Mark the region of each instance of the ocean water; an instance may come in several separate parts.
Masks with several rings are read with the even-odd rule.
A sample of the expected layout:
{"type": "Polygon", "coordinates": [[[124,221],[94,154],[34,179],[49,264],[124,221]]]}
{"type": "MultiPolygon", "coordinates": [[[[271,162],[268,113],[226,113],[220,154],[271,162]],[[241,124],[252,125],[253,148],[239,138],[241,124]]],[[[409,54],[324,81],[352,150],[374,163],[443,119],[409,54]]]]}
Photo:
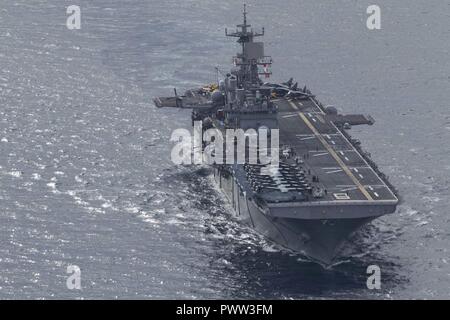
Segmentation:
{"type": "Polygon", "coordinates": [[[225,38],[223,29],[241,22],[242,1],[108,0],[3,0],[0,9],[0,299],[200,298],[351,299],[425,299],[450,298],[450,56],[450,4],[435,0],[413,0],[406,4],[380,0],[382,29],[370,32],[366,27],[366,8],[372,2],[348,0],[340,1],[248,0],[251,24],[266,27],[266,52],[274,57],[274,82],[294,77],[309,87],[324,104],[331,104],[346,112],[370,113],[377,121],[373,127],[353,128],[351,134],[358,138],[397,188],[403,200],[396,214],[381,218],[359,232],[350,240],[345,256],[326,269],[297,254],[288,253],[231,218],[229,206],[212,184],[208,167],[178,167],[170,163],[170,134],[174,129],[191,127],[189,111],[157,110],[151,103],[152,96],[172,94],[173,86],[183,90],[215,81],[215,65],[226,71],[237,48],[231,40],[225,38]],[[376,264],[381,267],[382,290],[366,289],[366,267],[376,264]],[[81,6],[81,30],[66,29],[66,7],[73,4],[81,6]],[[69,290],[66,285],[68,265],[80,266],[82,290],[69,290]]]}

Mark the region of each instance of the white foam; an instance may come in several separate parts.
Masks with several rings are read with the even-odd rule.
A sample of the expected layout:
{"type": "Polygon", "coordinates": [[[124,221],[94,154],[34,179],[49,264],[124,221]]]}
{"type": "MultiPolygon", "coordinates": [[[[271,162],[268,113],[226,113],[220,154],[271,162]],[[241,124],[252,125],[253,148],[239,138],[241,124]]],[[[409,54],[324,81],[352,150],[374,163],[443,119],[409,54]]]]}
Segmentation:
{"type": "Polygon", "coordinates": [[[429,222],[427,221],[422,221],[417,224],[416,223],[416,227],[427,225],[429,222]]]}
{"type": "Polygon", "coordinates": [[[113,205],[109,202],[106,202],[101,205],[101,206],[106,209],[107,208],[111,208],[112,206],[113,205]]]}
{"type": "Polygon", "coordinates": [[[154,218],[154,215],[148,212],[142,212],[139,216],[144,222],[154,224],[158,224],[161,222],[154,218]]]}
{"type": "Polygon", "coordinates": [[[61,192],[57,190],[56,186],[56,182],[49,182],[51,183],[47,183],[47,186],[51,189],[53,193],[58,194],[61,192]]]}
{"type": "Polygon", "coordinates": [[[32,179],[37,180],[41,180],[41,175],[37,173],[33,173],[32,175],[32,179]]]}
{"type": "Polygon", "coordinates": [[[170,219],[167,221],[166,222],[167,224],[176,225],[181,225],[185,224],[185,223],[177,219],[173,218],[171,219],[170,219]]]}
{"type": "Polygon", "coordinates": [[[23,173],[22,172],[17,170],[14,170],[8,173],[8,174],[14,177],[19,178],[21,177],[23,173]]]}
{"type": "Polygon", "coordinates": [[[280,250],[275,247],[277,246],[271,245],[263,245],[262,250],[265,252],[273,253],[274,252],[280,252],[280,250]]]}
{"type": "Polygon", "coordinates": [[[430,202],[438,202],[442,200],[438,197],[432,196],[426,196],[422,198],[424,199],[423,200],[430,202]]]}
{"type": "Polygon", "coordinates": [[[130,213],[135,214],[139,212],[140,211],[138,207],[129,207],[125,208],[126,211],[130,213]]]}

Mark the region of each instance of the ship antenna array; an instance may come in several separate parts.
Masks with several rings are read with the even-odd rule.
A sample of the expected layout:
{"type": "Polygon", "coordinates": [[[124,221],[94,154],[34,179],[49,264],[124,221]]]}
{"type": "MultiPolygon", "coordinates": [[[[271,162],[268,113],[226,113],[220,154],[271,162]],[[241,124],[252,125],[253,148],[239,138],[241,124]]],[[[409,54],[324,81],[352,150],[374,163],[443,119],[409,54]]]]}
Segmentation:
{"type": "Polygon", "coordinates": [[[264,36],[265,32],[264,26],[262,29],[262,32],[254,32],[253,29],[248,29],[252,26],[248,24],[247,23],[247,15],[248,13],[246,4],[244,4],[243,17],[243,24],[237,25],[237,29],[233,32],[229,33],[227,28],[226,27],[225,32],[226,36],[239,38],[238,42],[243,44],[247,42],[251,42],[253,38],[264,36]]]}
{"type": "Polygon", "coordinates": [[[244,16],[244,25],[246,28],[247,24],[247,14],[246,5],[244,2],[243,18],[244,16]]]}
{"type": "Polygon", "coordinates": [[[267,78],[271,75],[271,71],[269,69],[273,62],[271,57],[264,55],[263,43],[255,43],[253,38],[264,36],[266,31],[263,27],[261,32],[255,32],[247,22],[247,15],[248,13],[246,4],[244,4],[243,15],[243,24],[239,24],[234,32],[228,32],[228,29],[225,29],[225,35],[228,37],[233,37],[238,38],[237,42],[242,46],[242,52],[237,54],[234,58],[234,62],[235,66],[240,66],[242,78],[253,84],[258,82],[258,75],[263,75],[267,78]],[[262,66],[264,68],[264,72],[258,71],[258,66],[262,66]]]}

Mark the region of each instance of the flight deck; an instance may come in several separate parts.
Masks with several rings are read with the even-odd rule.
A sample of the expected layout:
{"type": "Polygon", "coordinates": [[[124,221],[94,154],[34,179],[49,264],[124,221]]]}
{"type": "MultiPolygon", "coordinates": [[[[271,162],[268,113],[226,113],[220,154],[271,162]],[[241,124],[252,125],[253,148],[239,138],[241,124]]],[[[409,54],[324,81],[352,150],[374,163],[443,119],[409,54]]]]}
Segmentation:
{"type": "Polygon", "coordinates": [[[273,101],[278,107],[278,119],[280,131],[280,143],[292,147],[295,154],[302,161],[305,168],[309,171],[311,176],[318,178],[318,183],[325,191],[324,197],[315,201],[328,202],[351,202],[355,201],[374,202],[389,202],[398,201],[397,197],[374,169],[369,164],[360,152],[331,120],[316,100],[312,97],[307,99],[293,99],[281,98],[273,101]]]}

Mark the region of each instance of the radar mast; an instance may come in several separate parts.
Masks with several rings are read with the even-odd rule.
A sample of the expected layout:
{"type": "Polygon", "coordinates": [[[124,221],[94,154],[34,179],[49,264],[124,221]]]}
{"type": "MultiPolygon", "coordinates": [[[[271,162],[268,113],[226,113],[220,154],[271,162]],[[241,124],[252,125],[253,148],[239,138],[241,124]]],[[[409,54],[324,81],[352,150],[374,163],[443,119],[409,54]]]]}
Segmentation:
{"type": "Polygon", "coordinates": [[[234,32],[229,32],[225,29],[226,36],[238,38],[237,42],[241,45],[242,51],[233,58],[235,66],[240,68],[237,75],[239,87],[250,89],[261,85],[260,74],[268,78],[271,76],[270,67],[272,64],[272,57],[264,55],[264,42],[254,42],[255,38],[264,36],[265,32],[264,28],[259,32],[254,31],[250,24],[247,23],[247,15],[248,13],[246,4],[244,4],[243,15],[243,24],[239,24],[234,32]]]}

